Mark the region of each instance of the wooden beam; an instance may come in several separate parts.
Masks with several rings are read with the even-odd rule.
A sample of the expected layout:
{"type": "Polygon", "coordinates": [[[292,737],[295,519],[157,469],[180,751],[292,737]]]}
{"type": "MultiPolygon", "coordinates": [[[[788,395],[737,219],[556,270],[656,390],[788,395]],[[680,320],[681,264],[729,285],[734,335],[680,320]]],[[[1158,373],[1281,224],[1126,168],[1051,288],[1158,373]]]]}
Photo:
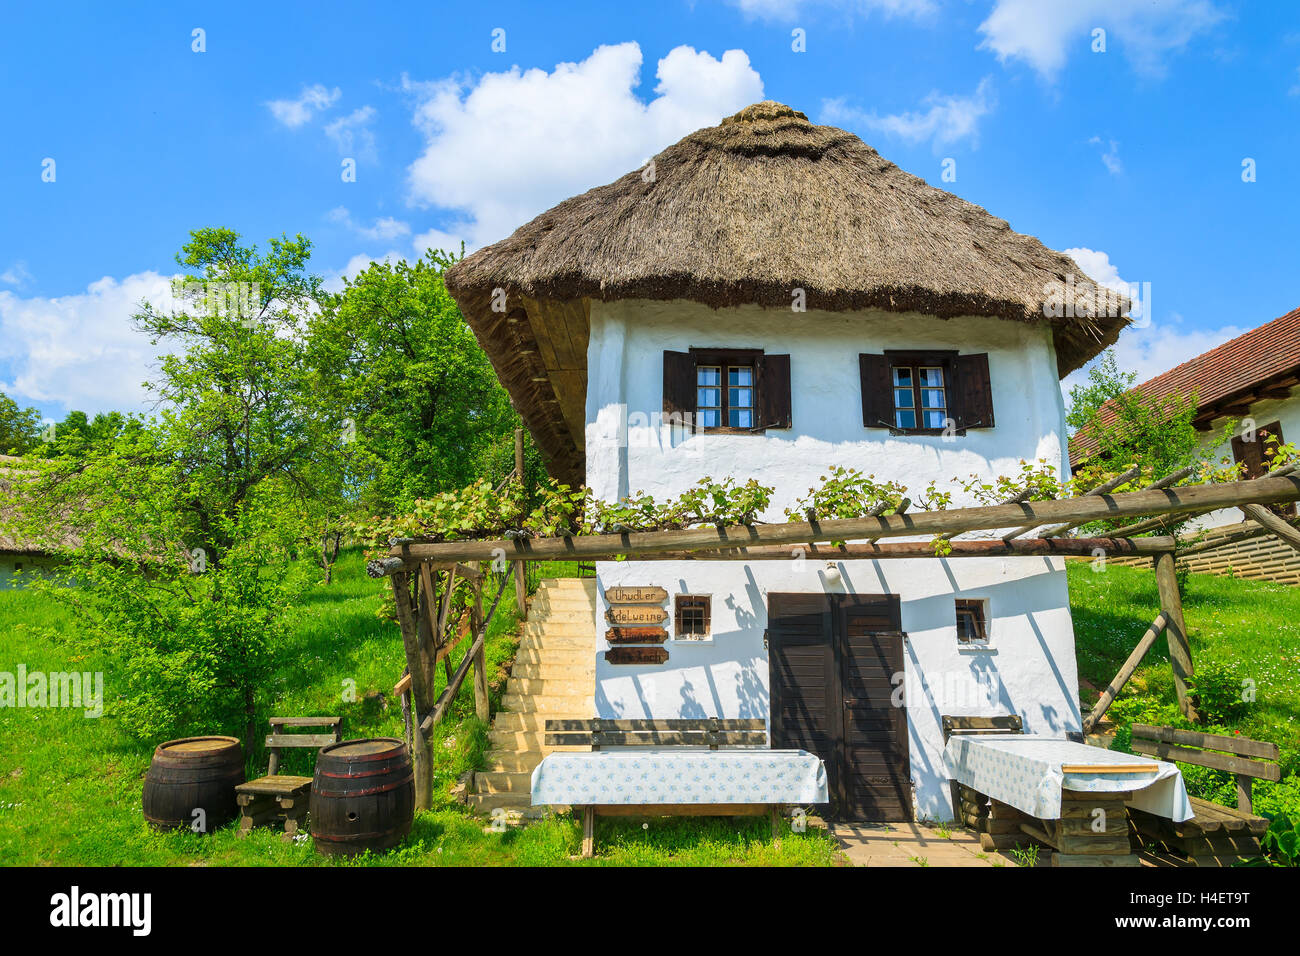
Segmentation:
{"type": "MultiPolygon", "coordinates": [[[[638,556],[637,560],[751,561],[768,560],[794,561],[799,559],[840,560],[936,558],[933,546],[929,541],[848,544],[837,546],[826,544],[800,544],[702,551],[659,552],[638,556]]],[[[978,557],[1057,555],[1066,556],[1092,556],[1097,549],[1114,556],[1156,554],[1171,550],[1175,540],[1167,535],[1135,539],[1097,538],[1022,539],[1003,541],[999,539],[951,541],[949,558],[978,557]]],[[[615,555],[610,556],[594,560],[612,559],[615,555]]]]}
{"type": "MultiPolygon", "coordinates": [[[[417,713],[432,705],[432,687],[426,686],[419,645],[418,626],[414,609],[411,604],[410,576],[405,570],[391,575],[398,620],[412,683],[411,697],[413,710],[417,713]]],[[[412,721],[412,738],[411,742],[414,782],[415,809],[429,809],[432,801],[432,758],[426,737],[416,721],[412,721]]]]}
{"type": "MultiPolygon", "coordinates": [[[[1140,474],[1140,467],[1132,466],[1121,474],[1084,493],[1081,497],[1098,496],[1103,495],[1128,482],[1140,474]]],[[[1002,536],[1004,540],[1016,538],[1032,530],[1037,525],[1026,525],[1015,529],[1002,536]]],[[[1040,533],[1039,537],[1050,537],[1074,526],[1076,524],[1067,523],[1056,526],[1052,529],[1045,529],[1040,533]]]]}
{"type": "MultiPolygon", "coordinates": [[[[1170,517],[1155,517],[1112,530],[1110,534],[1116,536],[1130,536],[1144,533],[1154,530],[1167,528],[1170,522],[1170,517]]],[[[1253,480],[1258,481],[1291,475],[1300,467],[1300,462],[1281,466],[1271,471],[1261,478],[1253,480]]],[[[1198,509],[1174,515],[1173,520],[1185,520],[1203,515],[1220,507],[1240,506],[1240,503],[1230,503],[1226,505],[1198,509]]],[[[1249,481],[1233,483],[1240,485],[1249,481]]]]}
{"type": "Polygon", "coordinates": [[[489,560],[500,550],[510,559],[537,560],[577,560],[609,555],[639,556],[658,552],[708,550],[818,541],[853,540],[872,537],[902,537],[1003,528],[1031,520],[1035,525],[1053,522],[1110,519],[1149,514],[1164,514],[1238,506],[1247,503],[1272,504],[1300,500],[1300,479],[1280,476],[1245,481],[1045,501],[853,519],[834,519],[810,524],[801,522],[539,539],[483,540],[401,544],[390,553],[409,565],[424,561],[444,562],[489,560]]]}
{"type": "Polygon", "coordinates": [[[1161,611],[1105,689],[1097,703],[1083,722],[1083,731],[1086,735],[1091,732],[1135,671],[1144,657],[1168,624],[1169,616],[1166,612],[1161,611]]]}
{"type": "Polygon", "coordinates": [[[1198,720],[1188,683],[1194,671],[1175,571],[1175,561],[1173,553],[1168,552],[1155,556],[1154,563],[1160,604],[1168,618],[1165,631],[1178,703],[1181,711],[1189,720],[1198,720]]]}
{"type": "Polygon", "coordinates": [[[1300,552],[1300,532],[1285,521],[1261,505],[1255,504],[1246,504],[1242,508],[1250,519],[1283,541],[1294,549],[1300,552]]]}

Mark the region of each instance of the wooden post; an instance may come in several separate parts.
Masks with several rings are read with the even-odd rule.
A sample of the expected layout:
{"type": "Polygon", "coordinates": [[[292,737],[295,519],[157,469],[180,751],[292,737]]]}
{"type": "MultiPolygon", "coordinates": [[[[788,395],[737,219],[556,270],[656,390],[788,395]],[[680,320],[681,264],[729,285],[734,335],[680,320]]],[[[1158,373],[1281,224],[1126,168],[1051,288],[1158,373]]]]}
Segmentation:
{"type": "Polygon", "coordinates": [[[582,806],[583,833],[582,858],[590,858],[594,856],[595,805],[582,806]]]}
{"type": "MultiPolygon", "coordinates": [[[[524,619],[527,610],[526,603],[527,590],[526,573],[526,563],[521,560],[517,560],[512,563],[515,576],[515,592],[517,611],[520,621],[524,619]]],[[[522,486],[524,480],[524,434],[522,428],[516,428],[515,433],[515,475],[522,486]]]]}
{"type": "Polygon", "coordinates": [[[1168,623],[1169,616],[1166,612],[1161,611],[1104,691],[1096,704],[1083,723],[1083,731],[1086,735],[1091,732],[1113,702],[1117,694],[1125,685],[1168,623]]]}
{"type": "Polygon", "coordinates": [[[1167,552],[1155,556],[1154,564],[1160,604],[1168,619],[1165,632],[1179,707],[1184,716],[1191,720],[1198,719],[1192,703],[1188,683],[1194,672],[1181,601],[1176,579],[1174,554],[1167,552]]]}
{"type": "Polygon", "coordinates": [[[412,721],[411,745],[416,809],[427,809],[431,806],[432,790],[432,757],[426,737],[420,726],[420,714],[429,710],[433,704],[432,687],[426,681],[426,674],[432,674],[432,668],[426,669],[420,646],[419,627],[411,601],[410,574],[403,572],[392,575],[392,582],[398,619],[411,678],[411,693],[415,717],[412,721]]]}
{"type": "Polygon", "coordinates": [[[1255,523],[1266,529],[1294,549],[1300,551],[1300,533],[1293,526],[1259,504],[1246,504],[1242,509],[1255,523]]]}
{"type": "MultiPolygon", "coordinates": [[[[474,659],[474,681],[475,707],[478,718],[486,723],[490,718],[490,709],[486,673],[485,646],[480,648],[474,659]]],[[[483,624],[482,599],[482,575],[473,581],[473,601],[470,612],[471,633],[477,635],[483,624]]]]}

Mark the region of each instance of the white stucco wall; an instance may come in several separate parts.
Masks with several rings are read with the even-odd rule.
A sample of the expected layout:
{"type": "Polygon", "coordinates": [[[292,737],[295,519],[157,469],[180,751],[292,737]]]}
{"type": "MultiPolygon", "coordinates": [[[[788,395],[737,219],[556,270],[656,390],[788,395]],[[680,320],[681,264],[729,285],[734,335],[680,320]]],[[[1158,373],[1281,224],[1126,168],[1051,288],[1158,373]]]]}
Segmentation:
{"type": "MultiPolygon", "coordinates": [[[[1300,446],[1300,394],[1286,399],[1259,401],[1252,405],[1249,415],[1242,418],[1234,430],[1234,436],[1239,437],[1252,420],[1256,429],[1277,422],[1281,427],[1283,441],[1300,446]]],[[[1225,459],[1230,462],[1234,459],[1230,439],[1222,440],[1224,420],[1218,419],[1215,428],[1204,436],[1199,450],[1216,460],[1225,459]]],[[[1239,523],[1244,519],[1242,512],[1236,508],[1215,511],[1189,522],[1186,531],[1239,523]]]]}
{"type": "Polygon", "coordinates": [[[0,554],[0,590],[22,587],[35,571],[45,575],[52,571],[56,564],[54,559],[44,555],[39,555],[7,552],[0,554]]]}
{"type": "MultiPolygon", "coordinates": [[[[586,452],[588,485],[607,501],[641,491],[666,499],[705,477],[751,478],[776,487],[771,508],[762,518],[775,521],[835,463],[904,483],[919,494],[932,479],[947,488],[955,476],[1013,474],[1022,460],[1046,459],[1058,470],[1065,468],[1064,411],[1049,332],[1040,326],[982,318],[940,320],[920,315],[795,313],[746,307],[716,311],[695,303],[593,302],[588,363],[586,452]],[[966,436],[894,436],[862,425],[858,354],[888,350],[949,349],[988,353],[996,428],[971,430],[966,436]],[[792,428],[751,435],[688,434],[662,425],[662,352],[693,347],[752,348],[791,355],[792,428]]],[[[859,561],[840,563],[841,583],[828,585],[825,562],[599,562],[595,709],[600,717],[769,717],[768,660],[764,642],[768,592],[836,590],[901,596],[902,628],[908,635],[905,669],[912,773],[918,817],[951,817],[943,765],[940,714],[1020,713],[1030,733],[1063,733],[1080,729],[1073,637],[1063,563],[1045,558],[859,561]],[[619,584],[663,586],[670,594],[712,594],[713,636],[708,642],[668,641],[669,661],[655,666],[606,665],[603,588],[619,584]],[[988,600],[991,640],[988,648],[958,649],[953,599],[959,595],[988,600]]]]}

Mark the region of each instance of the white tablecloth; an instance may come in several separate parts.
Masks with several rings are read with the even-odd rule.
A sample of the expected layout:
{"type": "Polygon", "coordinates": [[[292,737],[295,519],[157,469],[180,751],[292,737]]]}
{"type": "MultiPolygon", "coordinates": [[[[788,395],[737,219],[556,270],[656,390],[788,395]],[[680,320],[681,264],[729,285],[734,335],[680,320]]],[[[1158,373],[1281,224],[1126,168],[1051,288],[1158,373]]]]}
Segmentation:
{"type": "Polygon", "coordinates": [[[1194,816],[1179,770],[1175,765],[1152,758],[1119,753],[1065,739],[1023,735],[971,735],[952,735],[944,751],[946,769],[953,779],[993,798],[1040,819],[1059,819],[1062,789],[1086,792],[1134,791],[1128,805],[1180,822],[1194,816]],[[1062,773],[1062,765],[1108,765],[1113,764],[1156,764],[1158,769],[1145,773],[1062,773]]]}
{"type": "Polygon", "coordinates": [[[803,750],[686,750],[678,748],[641,748],[626,751],[558,752],[547,755],[532,773],[532,804],[537,805],[592,805],[780,803],[812,804],[828,802],[827,778],[824,765],[819,757],[803,750]]]}

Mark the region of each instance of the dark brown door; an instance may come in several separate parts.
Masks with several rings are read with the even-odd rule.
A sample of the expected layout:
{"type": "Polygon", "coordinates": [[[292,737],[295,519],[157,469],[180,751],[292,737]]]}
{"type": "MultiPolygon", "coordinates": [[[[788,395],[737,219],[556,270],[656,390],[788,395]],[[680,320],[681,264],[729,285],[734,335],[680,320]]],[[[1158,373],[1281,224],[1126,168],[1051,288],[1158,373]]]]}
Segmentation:
{"type": "Polygon", "coordinates": [[[768,632],[773,748],[801,748],[820,755],[827,768],[831,815],[842,820],[904,821],[912,819],[905,706],[894,698],[895,676],[903,673],[903,647],[897,596],[885,596],[772,593],[768,602],[769,624],[768,632]]]}

